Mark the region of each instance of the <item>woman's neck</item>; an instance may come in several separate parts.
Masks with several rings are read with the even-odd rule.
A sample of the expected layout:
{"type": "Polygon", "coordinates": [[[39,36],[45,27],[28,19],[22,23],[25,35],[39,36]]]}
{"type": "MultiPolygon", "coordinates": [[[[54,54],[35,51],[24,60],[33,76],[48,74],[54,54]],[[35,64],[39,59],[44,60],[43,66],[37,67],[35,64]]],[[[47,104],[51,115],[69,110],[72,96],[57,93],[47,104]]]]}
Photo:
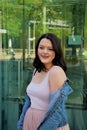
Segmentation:
{"type": "Polygon", "coordinates": [[[46,70],[47,71],[48,71],[53,67],[53,63],[52,65],[49,65],[45,66],[46,70]]]}

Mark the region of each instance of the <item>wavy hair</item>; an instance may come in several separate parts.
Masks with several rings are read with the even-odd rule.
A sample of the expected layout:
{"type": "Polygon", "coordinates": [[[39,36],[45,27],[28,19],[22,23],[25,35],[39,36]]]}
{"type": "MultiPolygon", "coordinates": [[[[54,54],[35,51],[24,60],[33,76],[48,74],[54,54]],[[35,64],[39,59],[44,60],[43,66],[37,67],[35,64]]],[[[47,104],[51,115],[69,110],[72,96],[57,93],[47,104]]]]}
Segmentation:
{"type": "Polygon", "coordinates": [[[40,60],[38,56],[38,52],[37,54],[38,50],[38,48],[40,41],[44,38],[49,39],[51,41],[53,48],[53,49],[55,53],[55,57],[52,62],[54,64],[52,65],[60,66],[65,72],[67,69],[66,63],[64,58],[62,49],[61,45],[61,41],[55,34],[49,33],[45,33],[47,34],[43,34],[38,40],[35,48],[35,57],[33,63],[33,65],[36,69],[36,71],[40,72],[41,70],[46,71],[46,69],[44,65],[40,60]]]}

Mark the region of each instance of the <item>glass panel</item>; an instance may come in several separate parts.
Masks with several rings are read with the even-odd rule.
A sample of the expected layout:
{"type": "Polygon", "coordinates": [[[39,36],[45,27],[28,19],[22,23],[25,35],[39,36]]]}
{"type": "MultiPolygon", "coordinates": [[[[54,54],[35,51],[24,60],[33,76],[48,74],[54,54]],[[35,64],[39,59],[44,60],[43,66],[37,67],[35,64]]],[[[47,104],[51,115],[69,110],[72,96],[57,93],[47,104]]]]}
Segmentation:
{"type": "Polygon", "coordinates": [[[67,34],[65,31],[66,35],[65,55],[68,65],[68,73],[67,73],[69,77],[73,82],[74,83],[70,86],[72,86],[74,90],[74,93],[72,95],[71,100],[67,103],[72,104],[73,107],[77,107],[80,108],[80,107],[84,109],[86,106],[87,108],[86,97],[86,90],[87,88],[85,84],[86,80],[85,79],[86,74],[87,76],[86,65],[87,63],[85,59],[84,58],[83,53],[84,55],[83,51],[86,43],[84,41],[84,36],[85,30],[84,32],[85,21],[83,21],[83,20],[85,16],[85,8],[86,8],[84,4],[82,4],[79,8],[79,4],[76,5],[72,4],[70,10],[72,15],[72,19],[70,23],[71,24],[70,28],[71,30],[67,36],[67,34]],[[80,16],[79,14],[80,12],[80,16]],[[77,20],[76,18],[77,16],[77,20]],[[75,18],[75,22],[74,20],[75,18]],[[72,39],[69,39],[70,38],[72,39]]]}
{"type": "Polygon", "coordinates": [[[87,3],[82,2],[71,2],[71,1],[67,3],[67,1],[63,3],[54,1],[48,1],[44,0],[43,2],[39,0],[38,1],[34,0],[33,2],[29,0],[1,0],[0,3],[0,130],[16,130],[17,122],[22,110],[22,108],[25,98],[25,94],[26,88],[29,83],[31,79],[33,68],[32,64],[35,53],[35,44],[39,36],[44,33],[49,32],[55,33],[59,37],[61,38],[62,46],[67,63],[68,67],[67,76],[72,82],[70,84],[74,91],[69,97],[66,107],[70,126],[71,130],[86,130],[87,128],[86,120],[87,114],[87,3]]]}

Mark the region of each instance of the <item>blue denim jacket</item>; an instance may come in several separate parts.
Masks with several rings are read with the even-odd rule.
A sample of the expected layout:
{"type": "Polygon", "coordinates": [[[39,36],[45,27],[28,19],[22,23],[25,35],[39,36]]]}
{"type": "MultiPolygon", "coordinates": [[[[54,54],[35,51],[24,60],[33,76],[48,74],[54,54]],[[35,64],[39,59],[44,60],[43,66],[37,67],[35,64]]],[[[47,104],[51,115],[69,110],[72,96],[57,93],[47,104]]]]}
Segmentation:
{"type": "MultiPolygon", "coordinates": [[[[49,106],[49,108],[45,115],[45,116],[41,122],[38,128],[36,129],[39,130],[56,130],[56,129],[65,125],[68,123],[66,114],[65,105],[68,95],[72,93],[73,90],[72,89],[67,83],[67,81],[65,81],[65,82],[61,89],[58,89],[55,93],[52,98],[52,100],[49,106]]],[[[22,130],[24,117],[27,110],[30,106],[31,102],[30,104],[30,99],[26,94],[26,100],[24,105],[23,108],[20,118],[18,121],[17,128],[17,130],[22,130]]]]}

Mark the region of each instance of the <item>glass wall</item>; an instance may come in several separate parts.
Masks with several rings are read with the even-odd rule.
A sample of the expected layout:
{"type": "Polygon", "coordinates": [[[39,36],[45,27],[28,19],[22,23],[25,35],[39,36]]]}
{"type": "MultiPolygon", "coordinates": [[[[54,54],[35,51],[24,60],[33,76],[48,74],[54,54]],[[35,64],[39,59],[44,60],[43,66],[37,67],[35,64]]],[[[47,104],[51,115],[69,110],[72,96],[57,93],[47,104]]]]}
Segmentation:
{"type": "Polygon", "coordinates": [[[25,90],[31,79],[33,68],[32,63],[35,53],[34,48],[35,50],[35,44],[37,40],[40,35],[47,32],[51,32],[57,35],[61,40],[63,50],[65,58],[67,62],[68,69],[67,74],[68,78],[73,82],[70,84],[74,91],[69,97],[66,105],[69,122],[71,130],[86,130],[87,128],[86,120],[87,114],[87,2],[85,1],[62,1],[55,0],[47,1],[33,0],[33,2],[29,0],[0,0],[0,130],[16,130],[17,122],[19,118],[25,98],[25,90]]]}

